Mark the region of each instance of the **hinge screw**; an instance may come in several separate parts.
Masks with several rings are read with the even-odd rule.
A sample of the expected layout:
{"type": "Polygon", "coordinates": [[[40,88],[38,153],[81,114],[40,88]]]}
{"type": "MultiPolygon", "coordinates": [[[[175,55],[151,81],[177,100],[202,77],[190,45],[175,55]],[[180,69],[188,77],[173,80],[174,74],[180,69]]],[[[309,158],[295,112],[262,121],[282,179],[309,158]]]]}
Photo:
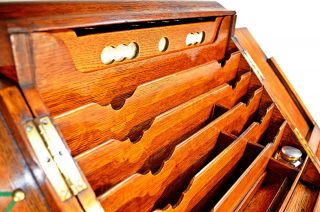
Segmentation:
{"type": "Polygon", "coordinates": [[[78,190],[80,190],[80,191],[86,188],[86,185],[84,184],[80,181],[78,181],[77,186],[78,190]]]}
{"type": "Polygon", "coordinates": [[[29,132],[31,132],[33,128],[31,125],[27,125],[26,127],[26,131],[29,132]]]}
{"type": "Polygon", "coordinates": [[[42,119],[41,122],[42,124],[47,125],[48,124],[48,120],[46,119],[42,119]]]}
{"type": "Polygon", "coordinates": [[[67,199],[69,196],[69,192],[65,190],[62,190],[60,193],[61,196],[65,199],[67,199]]]}

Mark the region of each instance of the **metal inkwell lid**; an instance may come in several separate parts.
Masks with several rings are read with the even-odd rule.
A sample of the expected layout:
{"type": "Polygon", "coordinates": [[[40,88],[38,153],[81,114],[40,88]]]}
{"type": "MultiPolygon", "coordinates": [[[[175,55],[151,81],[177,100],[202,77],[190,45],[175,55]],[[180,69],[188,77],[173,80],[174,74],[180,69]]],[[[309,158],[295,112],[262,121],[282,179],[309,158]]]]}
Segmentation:
{"type": "Polygon", "coordinates": [[[289,162],[294,162],[300,160],[302,156],[302,152],[298,149],[294,147],[290,146],[283,146],[281,149],[281,157],[285,160],[289,162]]]}

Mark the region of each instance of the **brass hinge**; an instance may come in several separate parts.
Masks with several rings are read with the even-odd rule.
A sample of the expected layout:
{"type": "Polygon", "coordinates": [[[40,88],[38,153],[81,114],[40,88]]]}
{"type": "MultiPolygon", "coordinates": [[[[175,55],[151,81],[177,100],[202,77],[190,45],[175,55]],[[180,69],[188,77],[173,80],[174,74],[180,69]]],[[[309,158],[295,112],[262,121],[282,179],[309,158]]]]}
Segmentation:
{"type": "Polygon", "coordinates": [[[244,48],[242,51],[244,57],[249,64],[251,68],[252,68],[254,72],[260,80],[260,81],[264,81],[265,79],[265,78],[259,67],[257,66],[255,62],[249,54],[244,48]]]}
{"type": "Polygon", "coordinates": [[[25,131],[31,145],[37,157],[44,172],[52,186],[62,201],[65,201],[73,196],[86,189],[87,186],[72,157],[70,153],[64,144],[63,141],[54,125],[48,116],[42,118],[29,121],[25,124],[25,131]]]}
{"type": "Polygon", "coordinates": [[[307,153],[309,157],[313,163],[319,173],[320,173],[320,162],[316,155],[313,152],[304,136],[303,136],[298,128],[294,128],[294,130],[293,130],[295,134],[299,140],[301,145],[302,145],[304,149],[307,153]]]}

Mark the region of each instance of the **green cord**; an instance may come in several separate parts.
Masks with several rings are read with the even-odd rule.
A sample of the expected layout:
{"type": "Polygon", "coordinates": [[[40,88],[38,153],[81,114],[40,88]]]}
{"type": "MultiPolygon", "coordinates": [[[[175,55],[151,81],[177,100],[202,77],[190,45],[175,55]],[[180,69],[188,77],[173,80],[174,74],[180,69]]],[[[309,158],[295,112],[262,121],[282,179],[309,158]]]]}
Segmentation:
{"type": "Polygon", "coordinates": [[[11,197],[12,196],[12,192],[0,192],[0,198],[1,196],[4,197],[11,197]]]}
{"type": "MultiPolygon", "coordinates": [[[[9,203],[5,210],[3,211],[6,212],[10,212],[13,208],[16,202],[12,199],[9,203]]],[[[0,192],[0,197],[12,197],[13,193],[14,192],[0,192]]]]}
{"type": "Polygon", "coordinates": [[[10,212],[13,208],[16,202],[13,200],[11,200],[8,205],[6,209],[5,208],[4,212],[10,212]]]}

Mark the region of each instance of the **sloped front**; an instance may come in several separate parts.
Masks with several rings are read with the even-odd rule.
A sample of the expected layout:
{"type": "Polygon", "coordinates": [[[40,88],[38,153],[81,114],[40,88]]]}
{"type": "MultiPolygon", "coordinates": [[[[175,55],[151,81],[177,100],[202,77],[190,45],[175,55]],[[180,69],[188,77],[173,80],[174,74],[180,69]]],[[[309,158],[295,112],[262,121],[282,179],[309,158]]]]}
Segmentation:
{"type": "Polygon", "coordinates": [[[316,148],[311,148],[308,143],[306,138],[311,134],[312,130],[318,128],[314,122],[307,116],[308,112],[303,109],[296,100],[298,97],[294,96],[294,92],[292,92],[290,87],[285,86],[278,76],[267,61],[267,58],[263,51],[250,33],[247,28],[236,29],[235,34],[232,39],[235,44],[240,50],[255,74],[256,74],[270,96],[279,109],[281,113],[288,122],[289,125],[296,135],[302,146],[312,161],[319,172],[320,172],[320,164],[319,159],[315,154],[316,148]]]}

